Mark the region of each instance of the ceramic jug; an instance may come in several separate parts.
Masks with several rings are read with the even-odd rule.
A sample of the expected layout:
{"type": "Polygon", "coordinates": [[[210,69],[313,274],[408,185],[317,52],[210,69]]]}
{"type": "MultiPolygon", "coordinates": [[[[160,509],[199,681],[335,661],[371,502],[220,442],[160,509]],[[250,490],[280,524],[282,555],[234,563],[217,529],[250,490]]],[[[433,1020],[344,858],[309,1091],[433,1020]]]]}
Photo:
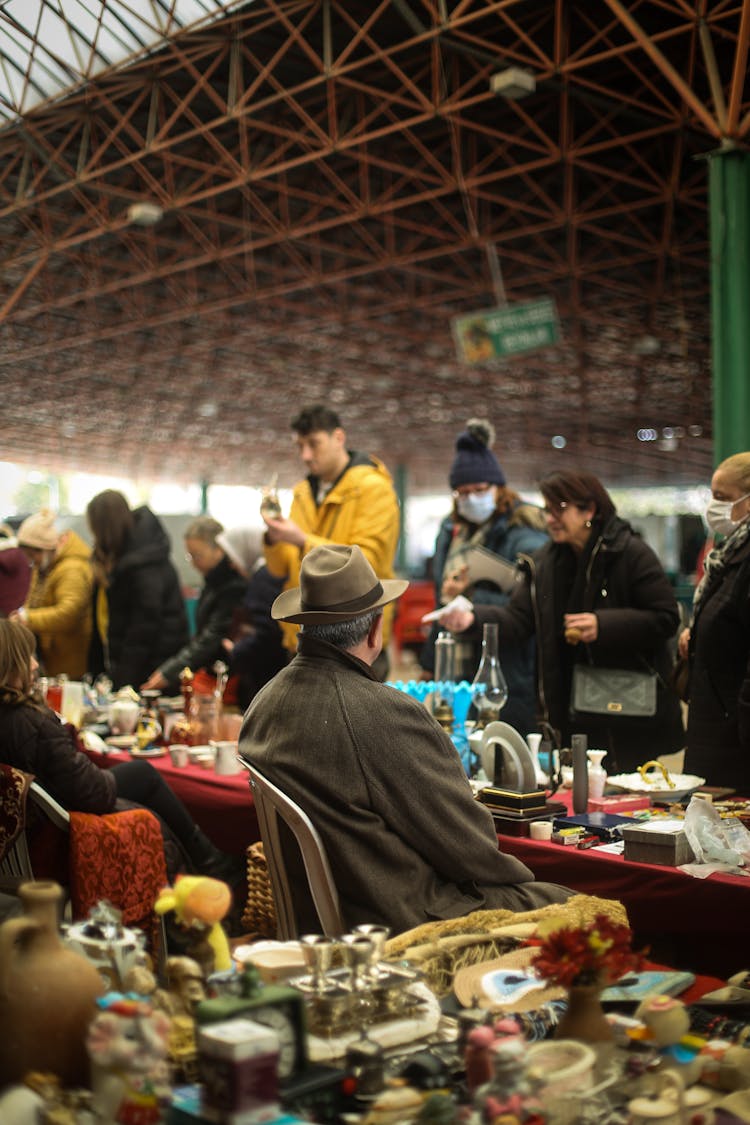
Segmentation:
{"type": "Polygon", "coordinates": [[[112,732],[119,735],[123,734],[130,735],[136,730],[140,713],[140,706],[137,701],[126,698],[115,698],[108,708],[108,721],[112,732]]]}
{"type": "Polygon", "coordinates": [[[58,916],[62,893],[60,886],[51,882],[28,882],[19,889],[26,915],[5,922],[0,928],[0,1025],[3,1029],[3,1048],[0,1052],[0,1088],[20,1080],[28,1070],[47,1071],[56,1074],[64,1086],[87,1085],[89,1065],[85,1042],[86,1029],[96,1013],[95,999],[104,992],[103,982],[95,967],[84,957],[63,945],[58,932],[58,916]]]}

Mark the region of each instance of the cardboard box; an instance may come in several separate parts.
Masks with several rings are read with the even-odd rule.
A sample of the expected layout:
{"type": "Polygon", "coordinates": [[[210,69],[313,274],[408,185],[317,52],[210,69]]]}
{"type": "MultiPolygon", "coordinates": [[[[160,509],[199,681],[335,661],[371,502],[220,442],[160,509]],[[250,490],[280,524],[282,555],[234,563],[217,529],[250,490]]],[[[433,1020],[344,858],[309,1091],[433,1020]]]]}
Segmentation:
{"type": "Polygon", "coordinates": [[[666,866],[679,866],[693,861],[695,857],[684,833],[684,821],[675,819],[659,819],[622,828],[622,834],[624,841],[624,859],[633,861],[666,866]]]}

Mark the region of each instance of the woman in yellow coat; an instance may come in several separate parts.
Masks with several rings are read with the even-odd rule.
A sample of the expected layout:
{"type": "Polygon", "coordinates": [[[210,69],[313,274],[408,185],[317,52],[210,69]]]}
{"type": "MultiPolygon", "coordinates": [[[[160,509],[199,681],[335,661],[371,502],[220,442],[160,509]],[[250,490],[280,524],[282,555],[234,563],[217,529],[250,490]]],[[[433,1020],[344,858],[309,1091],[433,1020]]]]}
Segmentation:
{"type": "Polygon", "coordinates": [[[43,510],[24,521],[19,528],[18,537],[19,546],[26,552],[32,566],[31,586],[25,603],[18,615],[37,636],[39,655],[45,674],[52,676],[66,674],[71,680],[80,680],[87,670],[88,653],[92,629],[92,576],[90,547],[72,530],[57,532],[54,512],[43,510]]]}

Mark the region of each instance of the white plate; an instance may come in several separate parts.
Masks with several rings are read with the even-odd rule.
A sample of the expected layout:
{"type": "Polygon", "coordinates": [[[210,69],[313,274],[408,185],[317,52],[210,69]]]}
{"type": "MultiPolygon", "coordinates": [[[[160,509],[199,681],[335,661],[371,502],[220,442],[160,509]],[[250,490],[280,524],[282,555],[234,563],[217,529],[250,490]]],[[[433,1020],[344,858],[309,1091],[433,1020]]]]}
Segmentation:
{"type": "Polygon", "coordinates": [[[516,728],[505,722],[500,720],[489,723],[485,729],[485,736],[490,737],[498,736],[503,739],[513,747],[516,751],[522,755],[530,753],[526,741],[516,728]]]}
{"type": "Polygon", "coordinates": [[[673,789],[666,785],[661,774],[654,771],[648,777],[653,777],[653,781],[644,780],[643,776],[637,772],[611,776],[607,776],[607,784],[637,794],[644,794],[659,800],[679,800],[706,783],[705,779],[696,775],[678,774],[670,774],[671,780],[675,783],[673,789]]]}
{"type": "Polygon", "coordinates": [[[137,745],[137,740],[136,735],[120,735],[107,737],[105,741],[108,746],[114,749],[125,750],[130,750],[137,745]]]}
{"type": "Polygon", "coordinates": [[[154,747],[147,747],[141,750],[137,745],[131,748],[131,756],[139,758],[156,758],[165,756],[167,752],[165,747],[156,746],[154,747]]]}

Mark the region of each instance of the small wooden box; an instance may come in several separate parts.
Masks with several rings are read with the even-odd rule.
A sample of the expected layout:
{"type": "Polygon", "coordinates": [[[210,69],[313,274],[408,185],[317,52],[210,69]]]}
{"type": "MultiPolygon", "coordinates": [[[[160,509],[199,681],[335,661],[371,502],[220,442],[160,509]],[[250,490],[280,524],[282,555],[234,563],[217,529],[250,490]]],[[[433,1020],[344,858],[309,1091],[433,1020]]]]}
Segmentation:
{"type": "Polygon", "coordinates": [[[624,859],[633,861],[666,866],[679,866],[693,861],[695,856],[685,835],[683,821],[676,819],[658,819],[653,821],[623,827],[622,834],[624,841],[624,859]]]}

